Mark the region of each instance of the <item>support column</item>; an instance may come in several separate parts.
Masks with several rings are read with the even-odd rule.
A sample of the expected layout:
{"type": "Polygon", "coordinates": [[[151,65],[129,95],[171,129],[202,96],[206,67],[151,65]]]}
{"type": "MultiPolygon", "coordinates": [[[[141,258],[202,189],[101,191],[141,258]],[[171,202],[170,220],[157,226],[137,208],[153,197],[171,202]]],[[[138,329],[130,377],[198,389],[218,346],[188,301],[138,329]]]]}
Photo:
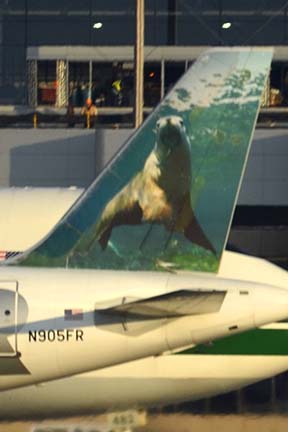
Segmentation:
{"type": "Polygon", "coordinates": [[[161,95],[160,93],[161,100],[164,98],[165,94],[165,61],[163,58],[161,61],[161,95]]]}
{"type": "Polygon", "coordinates": [[[38,70],[37,65],[37,60],[28,60],[27,63],[27,73],[28,95],[28,105],[31,107],[36,107],[38,103],[38,78],[37,74],[38,70]]]}
{"type": "Polygon", "coordinates": [[[268,75],[264,89],[262,96],[261,103],[261,107],[269,107],[270,103],[270,92],[271,88],[270,83],[270,75],[268,75]]]}
{"type": "Polygon", "coordinates": [[[92,60],[90,60],[89,63],[89,86],[88,97],[92,99],[92,60]]]}
{"type": "Polygon", "coordinates": [[[135,84],[134,91],[135,95],[134,110],[134,127],[137,128],[142,124],[143,120],[143,107],[144,99],[143,95],[144,67],[144,9],[144,0],[136,0],[136,12],[135,16],[136,24],[136,37],[134,49],[134,58],[135,80],[135,84]]]}
{"type": "Polygon", "coordinates": [[[56,63],[56,80],[57,84],[56,93],[56,107],[64,107],[68,105],[68,68],[67,61],[65,60],[57,60],[56,63]]]}

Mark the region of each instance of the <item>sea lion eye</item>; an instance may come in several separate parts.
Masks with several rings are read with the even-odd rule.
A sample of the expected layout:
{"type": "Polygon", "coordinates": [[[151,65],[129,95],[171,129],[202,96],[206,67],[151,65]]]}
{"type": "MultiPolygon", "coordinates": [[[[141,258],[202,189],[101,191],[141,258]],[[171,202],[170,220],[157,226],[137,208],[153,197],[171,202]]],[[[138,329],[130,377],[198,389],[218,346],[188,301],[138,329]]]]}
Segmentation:
{"type": "Polygon", "coordinates": [[[184,125],[183,121],[181,118],[179,121],[181,127],[185,126],[184,125]]]}
{"type": "Polygon", "coordinates": [[[160,125],[160,121],[157,121],[156,125],[156,129],[159,129],[160,125]]]}

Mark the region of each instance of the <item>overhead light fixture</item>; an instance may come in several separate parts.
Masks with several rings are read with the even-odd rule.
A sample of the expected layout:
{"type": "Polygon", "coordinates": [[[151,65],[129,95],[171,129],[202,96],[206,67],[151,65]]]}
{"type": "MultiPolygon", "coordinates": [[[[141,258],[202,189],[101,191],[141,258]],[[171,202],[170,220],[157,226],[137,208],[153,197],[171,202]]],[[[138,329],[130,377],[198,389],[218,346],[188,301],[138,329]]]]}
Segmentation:
{"type": "Polygon", "coordinates": [[[101,29],[103,25],[103,23],[101,22],[97,22],[93,24],[93,28],[96,29],[101,29]]]}
{"type": "Polygon", "coordinates": [[[231,24],[232,26],[231,22],[224,22],[222,25],[222,29],[227,29],[231,28],[231,24]]]}

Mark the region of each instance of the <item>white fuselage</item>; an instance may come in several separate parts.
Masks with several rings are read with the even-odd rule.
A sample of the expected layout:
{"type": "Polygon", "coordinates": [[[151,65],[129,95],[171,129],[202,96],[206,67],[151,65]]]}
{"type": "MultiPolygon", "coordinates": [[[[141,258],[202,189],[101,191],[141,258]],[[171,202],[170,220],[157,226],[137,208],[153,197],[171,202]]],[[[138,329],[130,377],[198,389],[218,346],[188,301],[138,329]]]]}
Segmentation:
{"type": "Polygon", "coordinates": [[[20,188],[15,187],[11,188],[0,188],[0,203],[1,209],[6,209],[0,213],[0,251],[21,252],[25,251],[38,242],[50,231],[83,192],[83,189],[71,187],[72,188],[32,188],[34,187],[20,188]]]}
{"type": "Polygon", "coordinates": [[[3,266],[0,270],[0,386],[1,390],[37,383],[98,369],[206,342],[235,333],[241,332],[284,317],[288,316],[288,291],[265,284],[259,285],[253,283],[221,278],[214,275],[191,273],[176,275],[166,273],[53,269],[40,269],[3,266]],[[179,318],[141,319],[123,321],[123,316],[106,316],[96,311],[108,304],[122,304],[126,298],[143,299],[173,292],[181,289],[227,291],[220,312],[185,316],[179,318]]]}
{"type": "Polygon", "coordinates": [[[288,358],[280,357],[238,356],[216,355],[207,356],[195,355],[164,355],[135,361],[121,365],[75,376],[31,386],[0,392],[0,418],[6,420],[10,418],[21,419],[39,417],[71,416],[124,410],[135,408],[143,409],[148,407],[163,406],[168,404],[195,400],[235,390],[274,375],[287,369],[288,365],[288,358]]]}
{"type": "MultiPolygon", "coordinates": [[[[72,415],[124,409],[135,407],[144,407],[197,399],[233,390],[285,371],[288,367],[288,355],[215,355],[176,354],[170,355],[155,356],[92,372],[31,386],[0,392],[0,418],[20,418],[40,416],[72,415]]],[[[224,252],[220,270],[220,276],[231,278],[232,275],[244,281],[249,277],[260,282],[274,282],[283,287],[288,286],[288,277],[286,272],[260,259],[229,252],[224,252]]],[[[286,330],[278,324],[274,324],[275,328],[279,327],[279,331],[288,331],[288,325],[286,330]]],[[[263,331],[272,327],[274,325],[263,327],[263,331]]],[[[266,343],[269,344],[269,336],[266,343]]]]}
{"type": "MultiPolygon", "coordinates": [[[[76,339],[75,329],[82,330],[83,321],[66,321],[62,328],[68,331],[74,328],[72,335],[65,334],[65,342],[54,340],[54,332],[37,334],[38,340],[29,342],[29,328],[27,324],[19,330],[19,334],[8,336],[9,345],[18,351],[23,350],[20,360],[28,368],[33,368],[34,375],[1,376],[0,381],[7,385],[27,385],[22,388],[12,389],[0,392],[0,418],[20,418],[38,416],[69,415],[91,413],[98,411],[163,404],[180,401],[197,399],[232,390],[285,371],[288,367],[288,355],[200,355],[190,354],[153,356],[123,364],[48,382],[44,382],[36,386],[27,384],[31,382],[72,373],[71,364],[77,369],[77,358],[82,358],[86,367],[87,363],[80,338],[76,339]],[[67,354],[61,359],[61,354],[68,349],[67,354]]],[[[5,212],[0,219],[0,251],[20,251],[28,249],[41,239],[65,213],[81,191],[77,190],[61,189],[42,190],[38,188],[0,190],[0,203],[5,212]]],[[[84,281],[73,278],[69,280],[67,289],[63,294],[64,284],[59,290],[59,285],[51,291],[51,281],[45,277],[32,282],[30,270],[20,269],[18,274],[12,273],[15,269],[7,269],[1,278],[5,282],[4,289],[14,290],[18,282],[19,295],[26,297],[32,286],[36,294],[32,299],[32,303],[35,307],[34,325],[37,321],[40,327],[31,331],[50,330],[43,322],[48,311],[55,318],[63,315],[65,309],[78,308],[92,312],[98,298],[90,296],[90,290],[99,287],[99,282],[90,285],[88,296],[85,295],[84,281]],[[49,309],[59,293],[56,306],[49,309]]],[[[284,289],[288,289],[288,276],[286,272],[263,260],[229,252],[224,252],[218,277],[278,286],[284,289]]],[[[95,365],[100,346],[93,344],[86,347],[91,356],[89,366],[95,365]]],[[[115,286],[118,299],[120,295],[118,275],[115,286]]],[[[147,283],[140,295],[148,294],[149,284],[146,278],[147,283]]],[[[92,337],[91,329],[95,329],[94,321],[91,328],[87,326],[87,334],[92,337]]],[[[106,289],[100,287],[101,295],[107,294],[106,289]]],[[[172,276],[163,273],[160,277],[172,276]]],[[[109,330],[105,334],[109,340],[109,330]]],[[[139,276],[136,284],[139,288],[139,276]]],[[[253,307],[257,306],[257,299],[253,307]]],[[[28,320],[31,313],[30,306],[28,320]]],[[[241,301],[248,298],[244,296],[241,301]]]]}

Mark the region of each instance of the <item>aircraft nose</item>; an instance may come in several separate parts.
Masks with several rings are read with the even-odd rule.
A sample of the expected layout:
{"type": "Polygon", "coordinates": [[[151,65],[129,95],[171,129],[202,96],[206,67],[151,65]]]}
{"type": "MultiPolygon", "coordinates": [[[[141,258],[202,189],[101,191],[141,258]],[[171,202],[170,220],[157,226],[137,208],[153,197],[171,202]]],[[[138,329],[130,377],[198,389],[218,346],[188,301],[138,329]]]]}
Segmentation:
{"type": "Polygon", "coordinates": [[[282,320],[288,318],[288,290],[281,288],[273,286],[266,286],[259,289],[255,289],[254,294],[254,316],[255,324],[257,327],[270,322],[282,320]]]}

